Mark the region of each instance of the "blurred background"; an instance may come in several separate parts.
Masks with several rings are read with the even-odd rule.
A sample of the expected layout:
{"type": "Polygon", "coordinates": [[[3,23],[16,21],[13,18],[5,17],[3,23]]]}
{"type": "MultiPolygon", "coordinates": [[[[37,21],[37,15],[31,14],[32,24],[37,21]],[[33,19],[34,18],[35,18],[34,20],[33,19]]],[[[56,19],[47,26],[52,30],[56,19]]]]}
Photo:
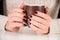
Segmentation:
{"type": "MultiPolygon", "coordinates": [[[[10,1],[9,0],[0,0],[0,15],[7,15],[8,11],[13,8],[12,7],[14,7],[14,6],[16,7],[16,6],[19,6],[17,4],[21,3],[19,1],[16,1],[14,0],[14,2],[11,0],[10,1]],[[18,2],[18,3],[15,3],[18,2]],[[13,2],[13,5],[12,5],[13,2]],[[8,2],[9,1],[9,2],[8,2]],[[9,4],[9,5],[8,4],[9,4]],[[16,4],[16,5],[15,5],[16,4]],[[8,5],[8,6],[7,6],[8,5]]],[[[60,8],[58,13],[58,18],[60,18],[60,8]]]]}
{"type": "Polygon", "coordinates": [[[0,0],[0,14],[3,15],[3,0],[0,0]]]}

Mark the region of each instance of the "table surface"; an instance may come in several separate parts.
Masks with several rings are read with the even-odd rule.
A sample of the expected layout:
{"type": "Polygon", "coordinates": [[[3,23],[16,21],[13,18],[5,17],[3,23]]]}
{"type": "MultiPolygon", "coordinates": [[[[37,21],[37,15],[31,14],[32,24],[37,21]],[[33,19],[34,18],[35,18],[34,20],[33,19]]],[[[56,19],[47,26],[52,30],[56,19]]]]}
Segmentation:
{"type": "MultiPolygon", "coordinates": [[[[34,31],[30,28],[26,27],[22,29],[18,32],[9,32],[0,30],[0,40],[60,40],[60,26],[59,28],[60,24],[60,19],[54,19],[51,24],[50,31],[51,32],[47,35],[36,35],[34,31]]],[[[1,22],[2,22],[2,21],[1,20],[1,22]]]]}

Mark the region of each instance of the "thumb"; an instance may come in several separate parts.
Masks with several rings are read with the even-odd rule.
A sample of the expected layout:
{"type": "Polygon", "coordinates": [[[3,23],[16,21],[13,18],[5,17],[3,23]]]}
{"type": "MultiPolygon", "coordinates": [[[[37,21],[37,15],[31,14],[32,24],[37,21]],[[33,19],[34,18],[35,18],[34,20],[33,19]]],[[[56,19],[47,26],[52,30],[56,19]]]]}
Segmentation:
{"type": "Polygon", "coordinates": [[[45,13],[48,14],[48,7],[45,8],[45,13]]]}

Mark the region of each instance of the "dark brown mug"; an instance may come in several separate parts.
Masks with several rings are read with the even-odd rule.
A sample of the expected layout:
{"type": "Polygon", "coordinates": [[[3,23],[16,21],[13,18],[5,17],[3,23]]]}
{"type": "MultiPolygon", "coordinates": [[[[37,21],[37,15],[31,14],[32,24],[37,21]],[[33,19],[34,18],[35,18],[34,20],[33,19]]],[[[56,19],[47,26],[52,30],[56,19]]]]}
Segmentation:
{"type": "Polygon", "coordinates": [[[33,15],[37,12],[35,11],[39,11],[45,13],[45,6],[31,6],[25,5],[24,8],[26,15],[27,18],[26,19],[28,27],[30,22],[29,21],[29,20],[32,14],[33,15]]]}

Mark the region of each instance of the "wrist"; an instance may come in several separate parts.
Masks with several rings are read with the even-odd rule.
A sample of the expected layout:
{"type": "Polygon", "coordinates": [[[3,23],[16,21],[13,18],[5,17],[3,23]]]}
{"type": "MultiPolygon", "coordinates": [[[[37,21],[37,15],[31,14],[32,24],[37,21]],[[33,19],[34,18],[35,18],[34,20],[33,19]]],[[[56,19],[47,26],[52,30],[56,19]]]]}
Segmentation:
{"type": "Polygon", "coordinates": [[[10,30],[9,29],[7,25],[8,25],[8,20],[7,23],[6,23],[4,28],[6,32],[7,31],[12,31],[10,30]]]}
{"type": "Polygon", "coordinates": [[[4,28],[6,30],[4,31],[16,32],[19,30],[19,27],[12,27],[8,25],[8,22],[7,22],[4,28]]]}
{"type": "Polygon", "coordinates": [[[45,35],[50,33],[50,27],[49,27],[47,32],[43,34],[45,34],[45,35]]]}

